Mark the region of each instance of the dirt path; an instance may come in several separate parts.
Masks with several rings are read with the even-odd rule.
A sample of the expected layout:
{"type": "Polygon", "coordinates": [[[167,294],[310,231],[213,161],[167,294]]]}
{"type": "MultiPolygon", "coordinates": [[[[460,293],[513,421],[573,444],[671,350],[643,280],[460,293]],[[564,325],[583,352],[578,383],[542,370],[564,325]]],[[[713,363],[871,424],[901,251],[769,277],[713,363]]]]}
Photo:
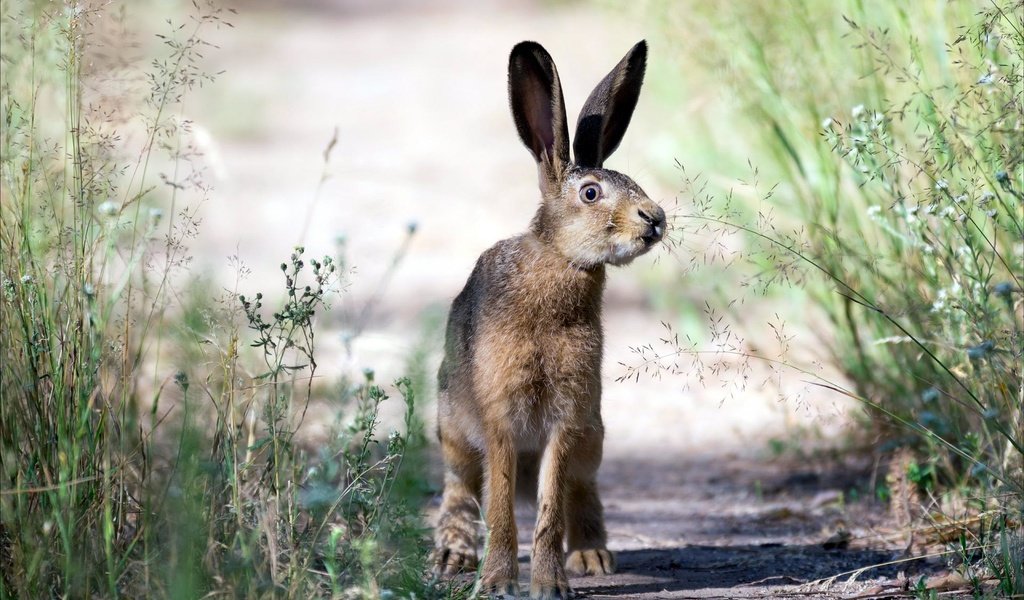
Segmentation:
{"type": "MultiPolygon", "coordinates": [[[[932,566],[911,563],[864,569],[898,559],[900,552],[874,538],[886,527],[878,507],[862,504],[843,506],[842,498],[854,485],[863,485],[868,471],[862,464],[833,465],[825,470],[791,460],[761,460],[732,455],[713,454],[669,460],[615,457],[605,463],[601,475],[611,546],[618,551],[618,571],[614,576],[577,578],[571,584],[582,598],[849,598],[875,589],[893,589],[901,572],[912,574],[928,573],[932,566]],[[826,549],[826,543],[842,530],[852,537],[848,547],[826,549]]],[[[532,515],[523,514],[520,523],[529,524],[532,515]]]]}
{"type": "MultiPolygon", "coordinates": [[[[349,313],[369,300],[412,222],[418,230],[386,293],[377,300],[364,332],[346,345],[344,321],[321,339],[321,374],[329,378],[373,365],[381,382],[399,376],[428,314],[439,314],[458,292],[479,253],[496,241],[523,230],[536,204],[534,166],[516,138],[506,107],[505,73],[508,48],[524,38],[545,43],[558,63],[570,113],[576,110],[591,87],[643,33],[613,16],[577,4],[541,7],[525,3],[497,16],[469,2],[447,2],[432,9],[373,11],[371,2],[306,2],[284,8],[247,8],[211,40],[221,48],[211,55],[211,70],[226,72],[187,115],[211,135],[206,148],[217,193],[204,207],[202,233],[194,248],[199,265],[226,285],[236,276],[225,257],[238,254],[253,272],[244,290],[274,289],[278,265],[301,240],[312,255],[336,252],[339,235],[357,272],[338,312],[349,313]],[[338,137],[322,188],[316,191],[324,167],[321,153],[336,126],[338,137]]],[[[653,308],[651,282],[683,289],[688,302],[701,303],[710,293],[695,282],[681,282],[671,266],[645,258],[629,269],[613,272],[607,294],[604,416],[607,428],[606,459],[600,475],[612,548],[619,553],[619,575],[573,581],[579,593],[594,598],[828,597],[857,593],[875,576],[893,577],[898,569],[866,572],[846,586],[805,585],[893,558],[892,551],[823,549],[822,542],[842,527],[866,536],[870,507],[841,508],[839,498],[854,484],[847,465],[829,472],[762,458],[767,439],[791,435],[791,427],[809,423],[828,429],[843,409],[815,395],[796,405],[778,402],[778,390],[756,384],[772,375],[756,365],[748,386],[724,402],[721,389],[683,389],[687,381],[614,382],[633,346],[655,341],[664,334],[659,322],[676,316],[653,308]]],[[[656,149],[667,116],[643,96],[630,132],[609,166],[631,173],[657,201],[669,202],[677,193],[654,176],[658,166],[671,161],[656,149]]],[[[323,406],[307,419],[313,432],[333,415],[333,407],[323,406]]],[[[531,518],[526,510],[520,520],[526,557],[531,518]]],[[[653,49],[652,61],[665,60],[653,49]]]]}
{"type": "MultiPolygon", "coordinates": [[[[905,560],[883,505],[870,502],[844,502],[851,490],[864,487],[874,474],[875,465],[854,458],[841,462],[758,458],[731,453],[672,457],[614,456],[604,462],[599,476],[611,548],[617,553],[618,571],[610,576],[571,578],[571,585],[577,598],[683,599],[688,598],[808,598],[812,599],[897,597],[914,597],[895,592],[941,569],[941,561],[905,560]]],[[[524,589],[529,580],[529,556],[534,514],[530,506],[518,506],[520,583],[524,589]]]]}

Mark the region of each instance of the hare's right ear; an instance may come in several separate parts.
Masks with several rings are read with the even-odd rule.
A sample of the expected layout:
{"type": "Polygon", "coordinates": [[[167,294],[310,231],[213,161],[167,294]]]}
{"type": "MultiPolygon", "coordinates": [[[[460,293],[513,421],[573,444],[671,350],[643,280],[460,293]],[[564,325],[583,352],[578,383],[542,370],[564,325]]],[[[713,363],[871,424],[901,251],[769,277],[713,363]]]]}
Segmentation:
{"type": "Polygon", "coordinates": [[[645,41],[639,41],[595,88],[585,103],[578,119],[573,148],[576,164],[588,168],[599,168],[618,146],[630,121],[640,93],[646,65],[647,47],[645,41]]]}
{"type": "Polygon", "coordinates": [[[534,42],[524,41],[515,46],[510,54],[508,82],[511,111],[520,137],[547,175],[555,175],[569,163],[569,142],[563,95],[556,67],[551,57],[543,47],[534,42]]]}

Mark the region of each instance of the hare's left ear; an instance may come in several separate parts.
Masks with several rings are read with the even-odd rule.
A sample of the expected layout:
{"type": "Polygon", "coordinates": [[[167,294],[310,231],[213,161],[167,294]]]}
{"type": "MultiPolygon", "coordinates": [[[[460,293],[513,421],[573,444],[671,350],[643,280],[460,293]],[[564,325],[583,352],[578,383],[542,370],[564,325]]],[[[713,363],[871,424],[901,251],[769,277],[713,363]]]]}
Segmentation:
{"type": "Polygon", "coordinates": [[[600,168],[606,158],[612,154],[622,140],[636,105],[642,84],[646,64],[647,46],[645,41],[639,41],[604,78],[591,93],[579,116],[573,147],[576,165],[588,168],[600,168]]]}
{"type": "Polygon", "coordinates": [[[508,82],[511,111],[520,137],[542,169],[549,171],[549,175],[559,173],[569,162],[569,144],[567,122],[561,85],[553,59],[542,46],[534,42],[524,41],[514,46],[509,59],[508,82]]]}

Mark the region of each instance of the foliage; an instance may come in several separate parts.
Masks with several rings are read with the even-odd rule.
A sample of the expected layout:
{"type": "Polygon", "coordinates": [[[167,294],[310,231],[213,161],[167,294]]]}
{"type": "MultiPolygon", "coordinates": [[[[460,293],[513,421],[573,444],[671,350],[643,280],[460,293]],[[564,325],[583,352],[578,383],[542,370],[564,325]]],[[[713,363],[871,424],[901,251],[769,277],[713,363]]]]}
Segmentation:
{"type": "MultiPolygon", "coordinates": [[[[1017,593],[1024,583],[1009,566],[1019,564],[1024,510],[1024,381],[1020,365],[1024,364],[1024,97],[1024,5],[1020,1],[897,4],[854,0],[832,3],[781,1],[723,6],[718,3],[645,3],[665,28],[666,42],[687,57],[681,64],[703,64],[706,75],[684,75],[729,90],[731,116],[702,151],[720,165],[736,165],[747,159],[756,173],[735,193],[720,194],[705,178],[684,176],[685,192],[694,210],[676,217],[677,236],[709,240],[697,261],[750,264],[749,289],[765,294],[781,288],[806,297],[826,315],[831,327],[813,343],[828,345],[830,361],[851,384],[822,375],[820,365],[748,351],[736,334],[713,318],[714,355],[739,354],[802,370],[815,384],[862,402],[872,429],[885,432],[893,444],[915,444],[925,457],[908,476],[926,492],[939,485],[939,507],[950,510],[944,498],[957,497],[978,512],[997,515],[985,531],[973,530],[970,545],[984,547],[983,563],[1017,593]],[[755,182],[775,177],[780,183],[765,193],[755,182]],[[737,231],[745,237],[739,250],[730,236],[737,231]]],[[[645,346],[627,376],[662,369],[703,372],[700,347],[670,332],[663,350],[645,346]],[[683,354],[696,356],[692,364],[679,365],[683,354]]],[[[772,322],[778,346],[788,348],[800,343],[772,322]]]]}
{"type": "Polygon", "coordinates": [[[284,289],[249,299],[232,290],[219,296],[190,272],[187,242],[198,232],[197,206],[208,193],[190,123],[181,117],[183,101],[194,87],[214,81],[202,68],[203,32],[227,24],[230,12],[212,3],[193,3],[191,17],[157,36],[162,46],[147,71],[121,61],[118,43],[129,44],[132,21],[106,4],[3,1],[0,175],[2,290],[0,334],[0,597],[198,597],[221,594],[242,597],[378,597],[396,593],[428,597],[459,593],[423,578],[427,548],[417,505],[425,487],[422,472],[404,466],[422,464],[423,430],[415,409],[415,390],[407,379],[394,384],[406,407],[403,429],[380,436],[380,408],[389,396],[368,371],[360,384],[342,383],[331,399],[341,407],[338,422],[313,457],[297,435],[315,391],[317,319],[336,290],[340,272],[331,257],[305,261],[300,247],[283,266],[284,289]],[[281,306],[268,316],[263,308],[277,297],[281,306]]]}

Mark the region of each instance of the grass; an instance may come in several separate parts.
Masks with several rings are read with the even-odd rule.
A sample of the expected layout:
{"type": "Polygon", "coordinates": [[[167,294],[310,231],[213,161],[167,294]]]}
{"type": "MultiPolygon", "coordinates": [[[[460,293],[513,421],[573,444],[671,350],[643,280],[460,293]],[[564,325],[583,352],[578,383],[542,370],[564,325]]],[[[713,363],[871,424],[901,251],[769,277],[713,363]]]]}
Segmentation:
{"type": "Polygon", "coordinates": [[[168,21],[147,69],[121,59],[137,23],[107,4],[51,3],[4,0],[0,110],[3,118],[0,166],[2,303],[0,307],[0,472],[0,597],[352,597],[459,597],[461,589],[425,577],[428,544],[418,508],[427,487],[420,468],[425,436],[415,401],[423,392],[422,357],[411,358],[412,379],[382,387],[367,370],[362,381],[317,385],[317,321],[341,288],[345,270],[331,257],[310,260],[300,247],[281,266],[282,285],[275,291],[252,292],[244,288],[247,268],[234,258],[240,282],[221,293],[190,273],[188,243],[198,232],[197,207],[209,192],[183,106],[195,87],[215,82],[202,68],[206,31],[228,25],[232,13],[213,3],[194,2],[182,23],[168,21]],[[309,405],[320,398],[342,407],[326,441],[312,449],[299,433],[309,405]],[[406,407],[401,428],[381,433],[380,409],[393,395],[406,407]]]}
{"type": "Polygon", "coordinates": [[[752,295],[783,293],[809,304],[828,321],[824,332],[805,340],[783,333],[783,323],[768,323],[779,347],[821,348],[811,360],[749,352],[731,326],[713,318],[710,350],[671,333],[662,348],[644,347],[626,377],[659,370],[701,373],[706,361],[732,354],[799,371],[816,387],[857,400],[864,409],[865,429],[882,434],[888,447],[909,446],[917,450],[907,474],[927,500],[919,526],[936,530],[962,522],[948,550],[964,559],[958,568],[977,583],[976,592],[1024,593],[1024,518],[1024,381],[1021,370],[1024,344],[1024,118],[1024,4],[1018,1],[894,4],[856,0],[830,3],[781,0],[763,3],[644,3],[663,31],[663,43],[692,70],[674,75],[697,89],[726,89],[729,99],[711,108],[705,137],[679,136],[694,147],[679,149],[686,165],[683,194],[692,206],[676,216],[677,231],[701,261],[744,273],[741,288],[724,289],[725,300],[741,304],[752,295]],[[842,378],[821,375],[826,361],[842,378]],[[693,357],[693,364],[679,365],[682,354],[693,357]],[[709,175],[691,176],[694,164],[709,175]]]}

